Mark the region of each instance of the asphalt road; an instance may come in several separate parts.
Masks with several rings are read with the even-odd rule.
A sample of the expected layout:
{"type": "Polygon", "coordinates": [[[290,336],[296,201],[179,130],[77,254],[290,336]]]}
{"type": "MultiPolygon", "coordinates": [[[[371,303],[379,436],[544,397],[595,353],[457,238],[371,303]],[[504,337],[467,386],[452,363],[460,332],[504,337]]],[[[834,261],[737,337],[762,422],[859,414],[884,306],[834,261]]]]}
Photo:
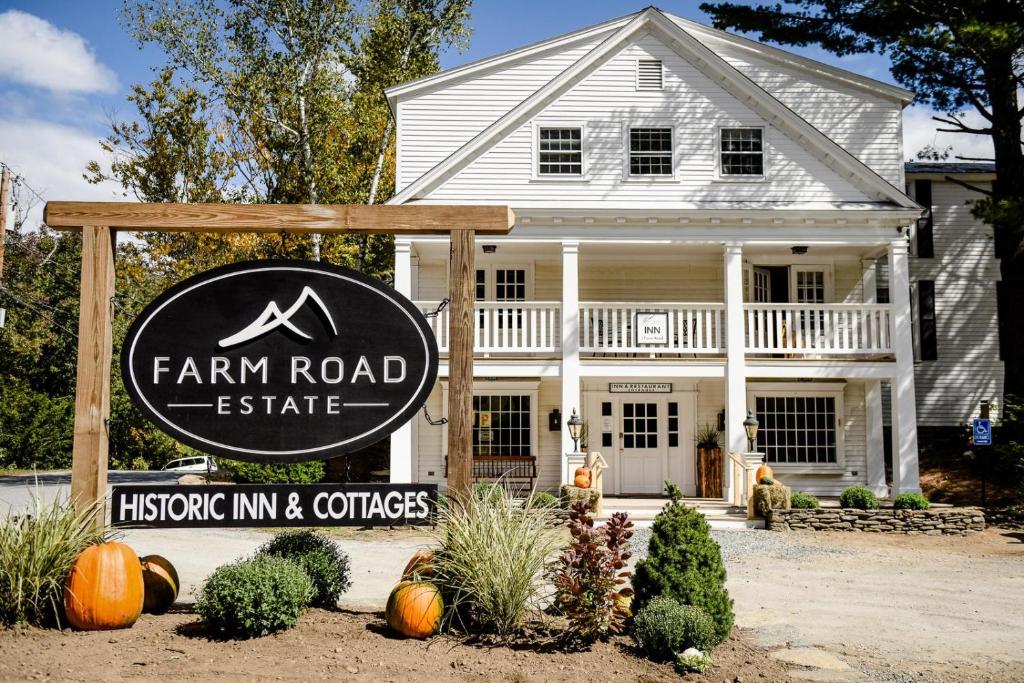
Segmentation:
{"type": "MultiPolygon", "coordinates": [[[[28,507],[34,495],[48,501],[59,495],[66,499],[70,493],[70,471],[65,472],[49,472],[32,475],[0,476],[0,516],[10,510],[16,513],[28,507]]],[[[183,473],[178,472],[146,471],[115,471],[108,472],[108,496],[110,486],[117,484],[174,484],[183,473]]]]}

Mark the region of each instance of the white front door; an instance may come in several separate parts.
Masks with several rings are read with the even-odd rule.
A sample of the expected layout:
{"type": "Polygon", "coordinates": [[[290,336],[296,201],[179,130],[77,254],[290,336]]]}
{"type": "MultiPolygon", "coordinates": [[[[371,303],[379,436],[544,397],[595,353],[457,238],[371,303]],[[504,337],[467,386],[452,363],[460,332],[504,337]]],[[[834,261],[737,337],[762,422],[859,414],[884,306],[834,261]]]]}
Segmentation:
{"type": "Polygon", "coordinates": [[[635,398],[619,400],[619,447],[618,452],[619,494],[661,494],[667,473],[667,440],[664,426],[666,408],[664,400],[639,400],[635,398]]]}

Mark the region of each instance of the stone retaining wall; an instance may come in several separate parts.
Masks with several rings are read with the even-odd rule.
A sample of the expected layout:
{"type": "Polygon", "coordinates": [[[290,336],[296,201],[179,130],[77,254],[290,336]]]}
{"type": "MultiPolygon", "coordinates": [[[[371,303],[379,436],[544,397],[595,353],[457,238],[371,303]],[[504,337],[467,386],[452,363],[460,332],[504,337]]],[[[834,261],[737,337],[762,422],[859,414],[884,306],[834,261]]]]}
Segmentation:
{"type": "Polygon", "coordinates": [[[935,535],[971,533],[985,529],[985,519],[983,510],[976,507],[965,507],[928,510],[899,510],[889,509],[867,510],[830,508],[807,509],[771,510],[766,519],[766,529],[777,531],[791,531],[798,530],[876,532],[935,535]]]}

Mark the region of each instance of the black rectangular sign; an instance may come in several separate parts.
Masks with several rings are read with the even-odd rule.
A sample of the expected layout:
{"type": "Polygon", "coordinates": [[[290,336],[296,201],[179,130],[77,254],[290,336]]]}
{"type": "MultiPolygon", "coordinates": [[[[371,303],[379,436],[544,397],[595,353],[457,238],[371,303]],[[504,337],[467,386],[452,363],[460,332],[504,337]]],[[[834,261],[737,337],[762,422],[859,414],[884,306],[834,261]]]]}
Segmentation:
{"type": "Polygon", "coordinates": [[[438,490],[435,484],[276,484],[272,485],[129,485],[112,487],[111,525],[122,527],[174,528],[249,527],[383,526],[428,525],[436,506],[438,490]]]}

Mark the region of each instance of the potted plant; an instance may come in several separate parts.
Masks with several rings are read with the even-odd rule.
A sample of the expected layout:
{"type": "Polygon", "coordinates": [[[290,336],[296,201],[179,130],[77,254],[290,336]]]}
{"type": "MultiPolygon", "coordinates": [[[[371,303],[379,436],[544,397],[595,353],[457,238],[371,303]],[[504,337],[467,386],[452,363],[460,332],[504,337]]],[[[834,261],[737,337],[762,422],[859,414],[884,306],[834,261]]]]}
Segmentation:
{"type": "Polygon", "coordinates": [[[723,482],[722,475],[722,450],[720,444],[721,432],[711,424],[706,423],[698,427],[695,438],[697,454],[696,459],[697,497],[720,497],[722,493],[723,482]]]}

